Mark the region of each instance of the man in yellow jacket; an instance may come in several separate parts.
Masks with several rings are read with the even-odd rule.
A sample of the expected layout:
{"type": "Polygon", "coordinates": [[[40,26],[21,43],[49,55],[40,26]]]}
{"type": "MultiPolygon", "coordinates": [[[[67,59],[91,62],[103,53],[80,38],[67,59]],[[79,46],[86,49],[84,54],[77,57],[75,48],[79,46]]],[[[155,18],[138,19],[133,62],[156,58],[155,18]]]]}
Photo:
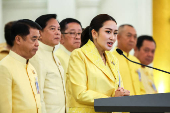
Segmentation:
{"type": "MultiPolygon", "coordinates": [[[[155,50],[156,48],[156,44],[154,40],[151,36],[145,35],[143,35],[138,37],[137,44],[135,48],[135,52],[134,56],[136,56],[142,64],[147,65],[148,65],[153,62],[155,50]]],[[[152,69],[149,68],[144,66],[140,66],[142,67],[138,70],[138,74],[141,82],[143,83],[146,93],[149,94],[157,93],[157,90],[154,83],[153,74],[152,69]]]]}
{"type": "Polygon", "coordinates": [[[124,55],[130,59],[134,61],[139,62],[135,57],[129,54],[130,51],[135,47],[137,39],[137,35],[135,30],[133,26],[128,24],[123,24],[125,25],[121,25],[118,29],[118,33],[117,38],[118,43],[117,47],[113,50],[113,54],[118,58],[119,62],[120,74],[121,74],[124,86],[125,89],[129,90],[131,95],[138,95],[145,94],[145,92],[144,88],[142,84],[139,80],[139,79],[137,71],[140,67],[140,65],[136,64],[133,63],[124,58],[121,54],[120,56],[116,51],[116,48],[118,48],[122,50],[124,55]]]}
{"type": "Polygon", "coordinates": [[[65,107],[66,103],[65,83],[64,82],[64,71],[59,60],[58,59],[54,54],[55,45],[59,44],[61,37],[60,26],[57,20],[56,19],[56,14],[45,14],[47,15],[43,15],[37,18],[36,21],[42,28],[42,29],[40,32],[39,50],[38,50],[36,54],[31,60],[31,62],[37,71],[39,79],[40,87],[41,98],[42,110],[43,113],[65,113],[66,109],[65,107]]]}
{"type": "Polygon", "coordinates": [[[19,20],[12,26],[11,35],[12,48],[9,53],[4,59],[0,61],[0,113],[41,113],[40,95],[39,91],[39,87],[37,75],[36,71],[32,65],[30,64],[29,59],[34,56],[37,50],[39,45],[38,40],[40,36],[39,31],[41,28],[39,25],[32,21],[27,19],[22,19],[24,20],[19,20]]]}
{"type": "Polygon", "coordinates": [[[70,56],[72,51],[75,49],[80,47],[81,42],[81,38],[82,28],[81,24],[78,20],[71,18],[67,18],[63,20],[60,22],[61,34],[62,32],[61,36],[60,45],[58,49],[56,50],[55,54],[59,59],[61,63],[62,67],[63,66],[65,74],[64,75],[64,79],[66,83],[66,74],[69,61],[70,56]]]}
{"type": "Polygon", "coordinates": [[[1,43],[0,46],[0,61],[9,54],[9,50],[10,50],[7,45],[6,43],[1,43]]]}
{"type": "Polygon", "coordinates": [[[13,24],[15,21],[12,21],[8,22],[6,25],[5,23],[4,31],[4,35],[6,42],[7,43],[1,43],[0,46],[0,60],[1,60],[6,56],[8,55],[10,50],[12,46],[11,37],[10,39],[11,35],[11,28],[13,24]]]}

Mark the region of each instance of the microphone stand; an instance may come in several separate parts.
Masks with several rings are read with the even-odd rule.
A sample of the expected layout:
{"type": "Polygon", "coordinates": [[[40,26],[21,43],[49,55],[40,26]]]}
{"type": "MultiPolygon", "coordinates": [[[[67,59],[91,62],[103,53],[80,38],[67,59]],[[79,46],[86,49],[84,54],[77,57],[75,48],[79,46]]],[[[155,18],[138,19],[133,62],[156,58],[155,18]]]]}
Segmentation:
{"type": "Polygon", "coordinates": [[[133,61],[128,58],[122,53],[123,56],[130,61],[134,63],[136,63],[140,65],[148,67],[156,70],[164,72],[170,74],[170,72],[169,72],[159,69],[149,66],[143,64],[133,61]]]}

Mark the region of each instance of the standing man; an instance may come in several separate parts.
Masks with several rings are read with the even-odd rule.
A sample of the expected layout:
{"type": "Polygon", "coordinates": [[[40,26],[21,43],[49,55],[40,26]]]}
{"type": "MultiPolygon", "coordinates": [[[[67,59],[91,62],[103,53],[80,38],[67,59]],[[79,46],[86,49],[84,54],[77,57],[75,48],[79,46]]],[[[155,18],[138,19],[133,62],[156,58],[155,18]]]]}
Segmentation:
{"type": "MultiPolygon", "coordinates": [[[[142,64],[147,65],[148,65],[153,62],[155,50],[156,48],[156,44],[154,40],[151,36],[145,35],[143,35],[138,37],[137,44],[135,48],[135,52],[134,56],[136,56],[142,64]]],[[[143,84],[146,92],[146,94],[150,94],[157,93],[157,90],[154,83],[153,77],[153,73],[151,69],[144,66],[140,66],[142,67],[138,70],[138,73],[139,77],[143,84]]]]}
{"type": "Polygon", "coordinates": [[[61,33],[62,33],[61,37],[60,46],[55,53],[55,54],[59,59],[63,67],[65,72],[64,77],[65,83],[66,81],[66,74],[69,60],[71,53],[74,49],[79,48],[81,43],[81,38],[82,28],[81,24],[78,20],[71,18],[67,18],[63,20],[60,23],[61,33]]]}
{"type": "MultiPolygon", "coordinates": [[[[113,51],[113,54],[118,58],[119,62],[120,74],[121,74],[124,86],[125,89],[129,90],[131,95],[138,95],[145,94],[145,92],[144,88],[142,84],[139,80],[138,74],[137,73],[137,69],[139,69],[141,65],[135,64],[129,61],[121,55],[119,55],[116,51],[116,47],[113,51]]],[[[137,39],[137,36],[136,31],[133,26],[128,24],[123,24],[125,25],[121,25],[118,29],[118,33],[117,38],[118,43],[117,48],[121,49],[122,50],[124,55],[130,59],[134,61],[140,62],[135,57],[129,54],[130,51],[135,47],[137,39]]]]}
{"type": "Polygon", "coordinates": [[[6,42],[7,43],[1,43],[0,46],[0,60],[1,60],[6,56],[8,55],[10,50],[12,46],[11,37],[11,28],[13,24],[15,21],[12,21],[8,22],[6,25],[5,23],[4,31],[4,35],[6,42]]]}
{"type": "Polygon", "coordinates": [[[24,20],[19,20],[12,26],[11,31],[11,36],[12,48],[9,53],[4,59],[0,61],[0,113],[41,113],[41,109],[40,98],[38,82],[37,74],[33,66],[30,64],[29,59],[35,55],[39,45],[38,40],[40,36],[39,31],[41,28],[39,25],[32,21],[27,19],[22,19],[24,20]]]}
{"type": "Polygon", "coordinates": [[[66,95],[65,91],[64,76],[64,71],[58,59],[54,54],[55,45],[59,44],[61,37],[60,26],[57,20],[56,19],[56,14],[47,14],[39,17],[35,20],[42,28],[42,30],[40,30],[40,34],[39,49],[37,52],[37,53],[31,60],[31,62],[37,71],[39,79],[40,87],[41,100],[42,108],[42,112],[45,113],[65,113],[66,95]]]}

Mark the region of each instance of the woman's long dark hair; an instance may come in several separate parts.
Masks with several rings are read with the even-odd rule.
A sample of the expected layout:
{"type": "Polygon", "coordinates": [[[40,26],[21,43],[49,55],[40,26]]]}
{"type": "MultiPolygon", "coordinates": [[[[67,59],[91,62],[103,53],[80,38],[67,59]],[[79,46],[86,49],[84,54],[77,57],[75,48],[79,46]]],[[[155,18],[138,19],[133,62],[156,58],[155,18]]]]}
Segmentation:
{"type": "Polygon", "coordinates": [[[90,24],[90,26],[87,26],[84,30],[81,36],[81,47],[87,43],[89,39],[92,41],[93,41],[92,34],[91,35],[91,30],[94,29],[97,33],[101,27],[103,27],[104,22],[109,21],[107,20],[112,20],[117,24],[116,20],[112,17],[110,15],[104,14],[100,14],[98,15],[97,16],[93,18],[90,24]]]}

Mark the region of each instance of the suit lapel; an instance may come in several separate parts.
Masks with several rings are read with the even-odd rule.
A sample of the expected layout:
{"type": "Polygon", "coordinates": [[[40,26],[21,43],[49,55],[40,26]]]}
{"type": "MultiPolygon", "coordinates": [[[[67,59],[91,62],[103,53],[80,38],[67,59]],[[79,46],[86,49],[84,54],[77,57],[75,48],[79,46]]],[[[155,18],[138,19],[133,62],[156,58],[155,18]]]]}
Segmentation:
{"type": "MultiPolygon", "coordinates": [[[[87,45],[85,45],[81,48],[83,52],[86,56],[87,57],[88,57],[90,61],[104,73],[107,77],[113,81],[114,81],[114,77],[108,73],[107,69],[104,63],[103,62],[101,57],[97,49],[93,43],[93,42],[89,40],[86,44],[87,45]]],[[[110,62],[109,60],[108,62],[110,62]]]]}
{"type": "Polygon", "coordinates": [[[119,76],[118,63],[115,57],[116,56],[114,56],[108,51],[105,52],[106,56],[105,54],[106,58],[106,59],[110,68],[115,80],[116,80],[117,84],[119,84],[119,76]]]}

